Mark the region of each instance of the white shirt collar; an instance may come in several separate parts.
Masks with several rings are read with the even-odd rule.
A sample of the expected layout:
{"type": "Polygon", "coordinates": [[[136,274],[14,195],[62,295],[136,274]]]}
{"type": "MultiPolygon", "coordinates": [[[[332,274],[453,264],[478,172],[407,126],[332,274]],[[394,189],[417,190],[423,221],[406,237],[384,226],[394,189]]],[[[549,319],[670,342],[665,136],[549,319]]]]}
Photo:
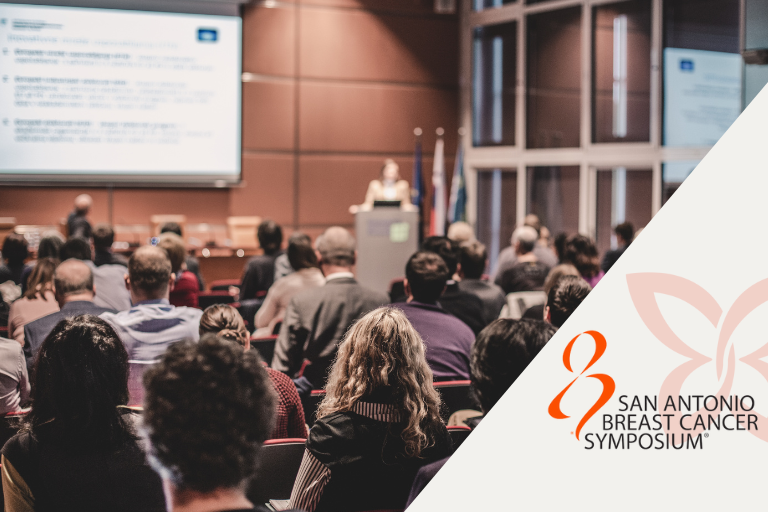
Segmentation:
{"type": "Polygon", "coordinates": [[[337,272],[326,276],[326,282],[337,279],[350,278],[354,278],[354,274],[351,272],[337,272]]]}

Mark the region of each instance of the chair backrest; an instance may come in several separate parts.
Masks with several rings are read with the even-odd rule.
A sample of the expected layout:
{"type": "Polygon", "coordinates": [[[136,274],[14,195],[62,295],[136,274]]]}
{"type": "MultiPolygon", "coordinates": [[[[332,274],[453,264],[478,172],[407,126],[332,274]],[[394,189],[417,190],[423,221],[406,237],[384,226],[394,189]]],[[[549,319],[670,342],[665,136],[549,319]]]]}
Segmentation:
{"type": "Polygon", "coordinates": [[[148,368],[157,362],[153,360],[129,360],[129,374],[128,383],[129,399],[128,406],[141,406],[143,402],[144,391],[143,384],[143,375],[147,368],[148,368]]]}
{"type": "Polygon", "coordinates": [[[467,426],[451,426],[447,428],[448,432],[453,442],[454,451],[458,449],[459,447],[470,434],[471,432],[471,428],[467,426]]]}
{"type": "Polygon", "coordinates": [[[442,402],[441,411],[441,415],[446,422],[454,412],[464,409],[478,409],[479,407],[471,391],[470,381],[465,380],[463,381],[453,381],[435,382],[434,387],[439,392],[442,402]]]}
{"type": "Polygon", "coordinates": [[[267,503],[270,499],[279,500],[289,499],[304,454],[306,439],[278,439],[265,442],[257,456],[257,470],[248,488],[247,497],[252,503],[260,504],[267,503]]]}
{"type": "Polygon", "coordinates": [[[325,397],[327,391],[323,390],[312,390],[309,396],[302,396],[302,405],[304,410],[306,423],[311,428],[317,417],[317,410],[320,404],[325,397]]]}
{"type": "Polygon", "coordinates": [[[236,297],[229,294],[229,291],[206,291],[198,293],[198,307],[204,310],[208,307],[215,304],[231,304],[236,301],[236,297]]]}
{"type": "Polygon", "coordinates": [[[210,283],[210,291],[228,291],[230,287],[236,287],[239,289],[241,282],[239,279],[219,279],[221,280],[216,280],[210,283]]]}
{"type": "Polygon", "coordinates": [[[500,318],[520,319],[523,315],[530,307],[545,304],[547,298],[545,292],[541,291],[532,291],[528,292],[515,292],[511,293],[506,296],[506,303],[501,312],[500,318]]]}
{"type": "Polygon", "coordinates": [[[251,350],[257,350],[262,359],[267,365],[271,365],[275,347],[278,336],[275,335],[264,338],[251,338],[251,350]]]}

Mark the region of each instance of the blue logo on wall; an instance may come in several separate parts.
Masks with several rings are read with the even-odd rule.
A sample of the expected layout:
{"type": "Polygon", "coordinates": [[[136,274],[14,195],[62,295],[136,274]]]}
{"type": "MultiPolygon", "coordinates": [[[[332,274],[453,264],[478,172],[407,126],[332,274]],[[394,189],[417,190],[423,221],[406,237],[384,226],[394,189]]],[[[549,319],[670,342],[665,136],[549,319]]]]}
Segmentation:
{"type": "Polygon", "coordinates": [[[206,28],[199,28],[197,37],[199,41],[204,42],[216,42],[218,38],[218,33],[216,29],[206,28]]]}
{"type": "Polygon", "coordinates": [[[694,64],[693,60],[685,59],[684,59],[680,61],[680,67],[681,71],[685,71],[692,72],[694,71],[694,64]]]}

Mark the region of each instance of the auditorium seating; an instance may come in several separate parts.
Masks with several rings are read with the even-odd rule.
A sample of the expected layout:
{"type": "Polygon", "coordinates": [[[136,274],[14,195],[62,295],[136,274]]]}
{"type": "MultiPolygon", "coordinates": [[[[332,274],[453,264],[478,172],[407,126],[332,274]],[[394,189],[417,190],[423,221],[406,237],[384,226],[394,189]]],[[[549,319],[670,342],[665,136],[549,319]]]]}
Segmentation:
{"type": "Polygon", "coordinates": [[[453,444],[454,450],[457,450],[466,439],[472,431],[469,426],[449,426],[447,428],[448,432],[451,437],[453,444]]]}
{"type": "Polygon", "coordinates": [[[323,390],[312,390],[310,396],[306,397],[302,397],[302,404],[305,414],[305,420],[307,424],[311,428],[317,417],[317,410],[320,404],[325,397],[327,391],[323,390]]]}
{"type": "Polygon", "coordinates": [[[265,338],[251,338],[251,350],[257,350],[263,361],[270,365],[273,357],[276,341],[278,337],[276,334],[265,338]]]}
{"type": "Polygon", "coordinates": [[[236,302],[237,297],[232,295],[226,290],[218,290],[214,291],[203,291],[198,294],[198,307],[203,310],[212,305],[217,304],[232,304],[236,302]]]}
{"type": "Polygon", "coordinates": [[[277,439],[264,442],[257,458],[257,470],[247,492],[248,499],[255,504],[267,503],[270,499],[275,500],[286,500],[290,498],[292,488],[300,467],[305,449],[306,439],[277,439]]]}
{"type": "Polygon", "coordinates": [[[437,382],[433,385],[438,391],[441,397],[442,402],[441,413],[443,420],[447,422],[453,412],[465,409],[480,409],[472,394],[469,380],[464,381],[451,381],[437,382]]]}
{"type": "Polygon", "coordinates": [[[211,282],[209,286],[211,291],[229,291],[230,287],[240,288],[241,282],[239,279],[222,279],[211,282]]]}

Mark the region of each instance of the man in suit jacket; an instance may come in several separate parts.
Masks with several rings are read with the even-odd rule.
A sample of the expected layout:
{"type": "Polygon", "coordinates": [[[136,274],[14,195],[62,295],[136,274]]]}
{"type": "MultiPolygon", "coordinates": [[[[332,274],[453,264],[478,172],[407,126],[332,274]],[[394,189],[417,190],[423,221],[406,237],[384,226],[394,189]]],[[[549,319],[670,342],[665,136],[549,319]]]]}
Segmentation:
{"type": "Polygon", "coordinates": [[[406,266],[405,286],[408,302],[393,305],[403,311],[423,340],[426,348],[426,358],[436,380],[467,380],[470,376],[470,352],[475,336],[471,329],[463,322],[441,307],[438,302],[450,275],[448,267],[440,256],[432,252],[422,251],[412,255],[406,266]]]}
{"type": "Polygon", "coordinates": [[[32,369],[32,364],[40,347],[47,336],[61,320],[85,314],[99,315],[105,312],[115,312],[113,310],[97,306],[93,302],[96,291],[93,274],[90,268],[85,262],[75,259],[70,259],[60,264],[55,271],[54,279],[56,298],[61,310],[48,315],[27,324],[24,329],[25,337],[24,352],[28,369],[32,369]]]}
{"type": "Polygon", "coordinates": [[[311,364],[305,366],[303,376],[317,389],[324,387],[328,369],[334,361],[339,343],[350,326],[359,318],[368,312],[389,302],[386,294],[370,290],[360,285],[355,279],[351,270],[355,263],[356,254],[354,237],[345,229],[340,227],[330,227],[317,239],[316,246],[318,260],[326,280],[326,285],[299,293],[289,302],[274,352],[272,367],[295,378],[307,359],[311,364]]]}
{"type": "Polygon", "coordinates": [[[601,269],[607,273],[610,269],[623,254],[634,238],[634,226],[630,223],[626,222],[618,225],[613,229],[616,236],[617,244],[618,245],[617,249],[609,250],[605,253],[604,257],[601,263],[601,269]]]}
{"type": "Polygon", "coordinates": [[[485,245],[475,240],[461,244],[460,276],[459,289],[477,296],[482,302],[487,324],[498,318],[506,302],[504,291],[497,285],[481,278],[487,264],[487,251],[485,245]]]}

